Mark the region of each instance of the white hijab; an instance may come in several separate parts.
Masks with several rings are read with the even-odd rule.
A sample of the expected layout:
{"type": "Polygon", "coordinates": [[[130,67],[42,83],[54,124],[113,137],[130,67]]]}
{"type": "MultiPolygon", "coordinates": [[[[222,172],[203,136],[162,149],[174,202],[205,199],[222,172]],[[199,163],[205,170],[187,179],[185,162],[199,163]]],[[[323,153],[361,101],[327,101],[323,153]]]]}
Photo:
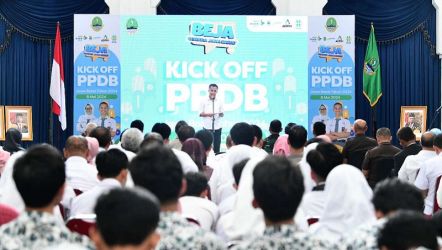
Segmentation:
{"type": "Polygon", "coordinates": [[[357,227],[361,225],[375,221],[375,215],[373,206],[371,200],[373,193],[361,171],[350,165],[346,164],[341,164],[333,169],[329,174],[326,180],[325,187],[325,192],[326,196],[324,212],[319,222],[311,228],[311,232],[317,237],[332,241],[337,241],[343,235],[349,233],[357,227]]]}

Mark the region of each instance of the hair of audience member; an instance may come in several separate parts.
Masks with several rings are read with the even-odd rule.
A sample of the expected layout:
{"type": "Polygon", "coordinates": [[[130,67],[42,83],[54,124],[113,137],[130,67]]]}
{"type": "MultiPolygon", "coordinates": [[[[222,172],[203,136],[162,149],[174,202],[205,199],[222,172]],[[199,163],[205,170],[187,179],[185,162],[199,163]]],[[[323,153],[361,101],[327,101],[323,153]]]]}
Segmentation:
{"type": "Polygon", "coordinates": [[[135,184],[149,190],[157,196],[162,205],[176,202],[179,196],[183,179],[183,171],[179,161],[171,149],[161,145],[157,145],[159,146],[143,148],[129,164],[129,169],[133,180],[135,184]]]}
{"type": "Polygon", "coordinates": [[[135,128],[139,129],[142,134],[144,131],[144,123],[142,121],[137,119],[137,120],[132,121],[130,125],[130,128],[135,128]]]}
{"type": "Polygon", "coordinates": [[[177,134],[178,138],[180,141],[182,143],[188,139],[194,137],[195,135],[195,130],[192,126],[186,125],[184,125],[180,127],[177,134]]]}
{"type": "Polygon", "coordinates": [[[92,164],[94,159],[98,153],[99,151],[99,144],[97,139],[92,137],[85,137],[88,143],[88,148],[89,152],[88,153],[87,160],[89,164],[92,164]]]}
{"type": "MultiPolygon", "coordinates": [[[[17,189],[21,196],[27,208],[43,208],[51,205],[57,195],[60,195],[60,200],[63,194],[59,192],[65,182],[66,177],[65,172],[65,165],[61,153],[55,148],[47,144],[40,144],[30,148],[19,158],[15,161],[13,169],[13,176],[17,189]]],[[[55,205],[60,201],[55,201],[55,205]]]]}
{"type": "Polygon", "coordinates": [[[300,203],[304,192],[303,176],[299,169],[293,166],[286,157],[267,156],[264,160],[258,163],[253,172],[253,191],[256,202],[263,211],[265,218],[273,222],[278,222],[293,218],[300,203]]]}
{"type": "Polygon", "coordinates": [[[86,158],[87,157],[88,149],[88,142],[86,138],[82,136],[73,135],[68,137],[65,144],[64,151],[67,157],[67,158],[71,156],[81,156],[86,158]]]}
{"type": "Polygon", "coordinates": [[[313,125],[313,134],[316,136],[322,135],[326,134],[326,125],[322,122],[315,122],[313,125]]]}
{"type": "Polygon", "coordinates": [[[240,180],[242,173],[243,170],[249,160],[249,158],[246,158],[235,164],[233,166],[232,170],[236,186],[237,185],[239,185],[240,180]]]}
{"type": "Polygon", "coordinates": [[[279,134],[282,130],[282,124],[280,120],[276,119],[270,122],[269,131],[274,133],[278,133],[279,134]]]}
{"type": "Polygon", "coordinates": [[[151,132],[155,132],[160,134],[162,136],[163,140],[168,140],[170,136],[171,132],[171,128],[165,123],[155,123],[152,128],[151,132]]]}
{"type": "Polygon", "coordinates": [[[376,132],[376,137],[388,138],[391,137],[391,133],[389,128],[383,127],[379,128],[376,132]]]}
{"type": "Polygon", "coordinates": [[[164,143],[163,139],[161,135],[155,132],[152,132],[145,135],[143,140],[140,145],[140,149],[144,149],[153,146],[163,145],[164,143]]]}
{"type": "Polygon", "coordinates": [[[105,148],[109,146],[111,143],[112,139],[111,132],[108,128],[99,126],[94,129],[91,132],[89,136],[97,139],[101,148],[105,148]]]}
{"type": "Polygon", "coordinates": [[[431,132],[425,132],[421,137],[421,143],[422,147],[427,148],[433,148],[433,146],[434,134],[431,132]]]}
{"type": "Polygon", "coordinates": [[[174,129],[175,133],[178,134],[179,129],[184,125],[188,125],[186,121],[182,120],[181,120],[177,122],[174,129]]]}
{"type": "Polygon", "coordinates": [[[406,142],[412,141],[416,140],[416,137],[413,131],[410,127],[401,127],[397,132],[397,136],[399,140],[402,140],[406,142]]]}
{"type": "Polygon", "coordinates": [[[401,209],[417,211],[417,212],[421,211],[424,206],[424,201],[421,192],[415,186],[396,178],[394,179],[387,179],[382,181],[376,185],[373,196],[372,201],[376,211],[382,212],[385,216],[390,213],[401,209]]]}
{"type": "Polygon", "coordinates": [[[99,125],[95,124],[97,123],[91,122],[87,124],[83,133],[84,136],[89,137],[91,132],[99,125]]]}
{"type": "Polygon", "coordinates": [[[18,129],[14,128],[9,128],[6,133],[5,136],[5,141],[3,145],[3,149],[11,154],[23,150],[22,146],[21,148],[22,138],[22,134],[18,129]]]}
{"type": "Polygon", "coordinates": [[[189,196],[200,197],[203,192],[208,189],[208,182],[207,178],[203,173],[199,172],[189,172],[185,174],[185,178],[187,183],[187,187],[186,191],[183,196],[189,196]]]}
{"type": "Polygon", "coordinates": [[[253,127],[254,131],[254,137],[258,138],[257,139],[257,142],[261,141],[263,136],[262,130],[259,126],[255,125],[250,125],[253,127]]]}
{"type": "Polygon", "coordinates": [[[366,130],[368,129],[366,121],[362,119],[358,119],[354,121],[353,127],[355,134],[365,134],[366,130]]]}
{"type": "Polygon", "coordinates": [[[96,228],[106,245],[113,246],[139,245],[145,241],[150,235],[154,233],[158,225],[160,209],[158,200],[153,194],[146,190],[136,187],[132,189],[113,189],[99,197],[94,210],[96,215],[96,228]]]}
{"type": "Polygon", "coordinates": [[[390,217],[378,234],[378,240],[377,240],[379,249],[414,249],[418,247],[424,247],[427,249],[437,250],[439,249],[436,230],[431,221],[427,219],[420,213],[413,211],[405,211],[399,211],[390,217]]]}
{"type": "Polygon", "coordinates": [[[103,151],[98,154],[95,161],[99,176],[103,178],[113,178],[118,176],[122,170],[128,168],[128,159],[125,153],[118,149],[114,148],[107,151],[103,151]]]}
{"type": "Polygon", "coordinates": [[[125,131],[125,132],[122,138],[121,143],[121,147],[126,150],[136,153],[137,153],[140,147],[140,145],[143,140],[143,135],[141,131],[139,129],[135,128],[130,128],[125,131]]]}
{"type": "Polygon", "coordinates": [[[288,135],[288,139],[289,145],[293,148],[298,149],[304,147],[306,143],[307,139],[307,133],[306,129],[303,126],[297,125],[293,126],[292,126],[290,130],[288,135]]]}
{"type": "Polygon", "coordinates": [[[311,150],[307,155],[306,159],[310,166],[312,171],[323,180],[325,180],[332,169],[337,166],[343,163],[343,157],[342,155],[334,144],[322,142],[317,145],[316,149],[311,150]]]}
{"type": "Polygon", "coordinates": [[[284,130],[285,134],[289,135],[287,134],[289,134],[291,128],[295,125],[297,124],[295,123],[290,122],[285,126],[284,130]]]}
{"type": "Polygon", "coordinates": [[[211,150],[213,141],[213,136],[211,132],[203,129],[196,132],[194,137],[200,140],[202,143],[204,147],[205,151],[211,150]]]}
{"type": "Polygon", "coordinates": [[[436,148],[442,149],[442,134],[439,134],[435,136],[433,142],[433,146],[438,147],[436,148]]]}
{"type": "Polygon", "coordinates": [[[230,133],[228,136],[227,134],[226,141],[226,148],[228,149],[232,147],[233,146],[233,142],[230,133]]]}
{"type": "Polygon", "coordinates": [[[232,140],[235,145],[245,144],[246,145],[251,146],[253,145],[254,135],[254,130],[252,126],[247,123],[243,122],[239,122],[241,123],[237,123],[231,128],[230,133],[230,135],[232,140]]]}
{"type": "Polygon", "coordinates": [[[202,143],[199,139],[195,138],[189,138],[183,143],[182,147],[182,151],[187,153],[195,163],[200,171],[202,171],[204,166],[206,165],[206,153],[204,149],[204,147],[202,143]]]}

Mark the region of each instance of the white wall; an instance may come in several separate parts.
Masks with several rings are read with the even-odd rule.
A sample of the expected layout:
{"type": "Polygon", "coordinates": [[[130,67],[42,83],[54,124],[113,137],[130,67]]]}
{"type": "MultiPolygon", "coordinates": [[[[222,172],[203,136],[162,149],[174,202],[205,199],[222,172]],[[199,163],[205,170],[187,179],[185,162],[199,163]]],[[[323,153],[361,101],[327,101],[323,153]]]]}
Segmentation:
{"type": "Polygon", "coordinates": [[[322,9],[327,2],[327,0],[271,0],[275,6],[277,10],[277,15],[284,16],[296,15],[301,16],[317,16],[322,15],[322,9]]]}

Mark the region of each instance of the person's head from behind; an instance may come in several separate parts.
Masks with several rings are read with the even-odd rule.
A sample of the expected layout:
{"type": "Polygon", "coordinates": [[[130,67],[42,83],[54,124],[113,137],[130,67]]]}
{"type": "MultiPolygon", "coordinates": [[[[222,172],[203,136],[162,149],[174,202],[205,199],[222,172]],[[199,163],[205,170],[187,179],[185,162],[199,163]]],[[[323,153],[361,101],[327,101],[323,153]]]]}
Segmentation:
{"type": "Polygon", "coordinates": [[[392,138],[391,133],[389,128],[383,127],[381,128],[379,128],[376,132],[376,139],[378,144],[384,143],[388,143],[390,142],[392,138]]]}
{"type": "Polygon", "coordinates": [[[203,173],[199,172],[189,172],[185,174],[185,178],[187,183],[187,187],[186,191],[183,196],[191,196],[205,198],[208,196],[208,182],[207,178],[203,173]]]}
{"type": "Polygon", "coordinates": [[[188,125],[186,121],[182,120],[181,120],[177,122],[175,126],[174,131],[177,135],[179,130],[182,126],[187,125],[188,125]]]}
{"type": "Polygon", "coordinates": [[[81,135],[85,136],[89,136],[90,134],[93,130],[94,129],[97,127],[97,124],[93,122],[89,122],[86,126],[83,134],[81,135]]]}
{"type": "Polygon", "coordinates": [[[177,134],[178,138],[182,144],[183,143],[186,141],[186,140],[195,136],[195,130],[192,126],[186,125],[184,125],[180,127],[177,134]]]}
{"type": "Polygon", "coordinates": [[[253,187],[254,199],[253,203],[254,207],[260,207],[262,210],[266,219],[267,224],[287,221],[288,223],[293,222],[293,218],[300,203],[304,192],[303,176],[299,169],[291,164],[289,160],[283,157],[273,156],[269,156],[262,161],[258,163],[253,172],[253,187]]]}
{"type": "Polygon", "coordinates": [[[316,136],[322,135],[326,134],[326,125],[322,122],[315,122],[313,125],[313,134],[316,136]]]}
{"type": "Polygon", "coordinates": [[[61,153],[53,147],[47,144],[41,144],[32,147],[22,156],[16,160],[14,164],[13,177],[18,191],[23,199],[24,202],[27,209],[45,209],[45,211],[52,213],[53,207],[57,205],[60,202],[64,192],[65,174],[65,165],[61,153]]]}
{"type": "Polygon", "coordinates": [[[176,203],[180,194],[184,193],[185,189],[185,182],[183,179],[183,171],[180,162],[172,151],[172,150],[164,146],[158,145],[157,146],[144,148],[140,151],[136,157],[132,159],[129,165],[130,172],[135,185],[145,188],[153,193],[159,199],[162,206],[171,204],[172,205],[176,203]]]}
{"type": "Polygon", "coordinates": [[[284,133],[288,135],[290,133],[290,129],[294,126],[296,125],[296,123],[290,122],[285,126],[284,131],[284,133]]]}
{"type": "Polygon", "coordinates": [[[397,132],[397,137],[399,141],[401,146],[405,147],[406,146],[410,143],[415,142],[416,138],[415,133],[414,135],[413,130],[409,127],[401,127],[397,132]]]}
{"type": "Polygon", "coordinates": [[[367,123],[365,120],[361,119],[356,119],[353,125],[353,129],[355,133],[356,134],[360,135],[364,135],[366,132],[368,128],[367,123]]]}
{"type": "Polygon", "coordinates": [[[234,145],[238,145],[242,144],[250,146],[254,145],[253,144],[254,136],[254,130],[252,126],[247,123],[243,122],[239,122],[241,123],[237,123],[231,128],[230,133],[231,138],[234,144],[234,145]]]}
{"type": "Polygon", "coordinates": [[[128,128],[124,133],[122,137],[121,143],[121,147],[126,150],[136,153],[138,152],[140,145],[143,140],[143,135],[141,131],[139,129],[135,128],[128,128]]]}
{"type": "Polygon", "coordinates": [[[235,182],[233,185],[233,186],[237,191],[239,184],[242,174],[242,172],[244,168],[249,160],[249,158],[246,158],[235,164],[233,166],[232,170],[235,182]]]}
{"type": "Polygon", "coordinates": [[[90,235],[96,246],[97,250],[124,249],[142,250],[147,249],[155,249],[160,237],[156,230],[159,220],[159,214],[160,210],[157,198],[148,191],[140,188],[132,189],[113,189],[99,197],[94,210],[96,215],[96,226],[91,228],[90,235]]]}
{"type": "Polygon", "coordinates": [[[322,142],[317,145],[316,149],[311,150],[307,155],[306,159],[309,164],[311,168],[311,175],[312,179],[316,181],[317,183],[325,181],[328,175],[333,168],[343,163],[343,157],[336,146],[334,144],[322,142]]]}
{"type": "Polygon", "coordinates": [[[424,133],[423,134],[421,137],[421,146],[426,150],[434,150],[433,147],[433,141],[435,136],[432,132],[428,131],[424,133]]]}
{"type": "Polygon", "coordinates": [[[213,139],[213,135],[210,131],[206,130],[203,129],[196,132],[194,137],[200,140],[203,144],[203,145],[207,155],[208,154],[212,148],[213,139]]]}
{"type": "Polygon", "coordinates": [[[171,128],[165,123],[155,123],[152,128],[151,132],[154,132],[159,133],[162,137],[165,144],[166,144],[169,142],[169,138],[171,133],[171,128]]]}
{"type": "Polygon", "coordinates": [[[22,141],[22,135],[20,131],[18,129],[14,128],[9,128],[6,133],[5,136],[5,141],[3,145],[3,150],[10,152],[11,154],[20,150],[21,145],[22,141]]]}
{"type": "Polygon", "coordinates": [[[113,178],[118,180],[123,187],[125,185],[127,177],[128,159],[125,153],[118,149],[111,149],[109,150],[100,152],[96,157],[95,163],[98,171],[98,176],[100,180],[108,178],[113,178]]]}
{"type": "Polygon", "coordinates": [[[76,136],[74,135],[67,138],[64,149],[64,156],[67,160],[70,157],[74,156],[78,156],[87,159],[89,151],[88,146],[88,142],[86,138],[82,136],[76,136]]]}
{"type": "Polygon", "coordinates": [[[93,137],[97,139],[100,147],[106,149],[110,146],[112,141],[112,137],[111,132],[109,128],[99,126],[99,127],[94,128],[89,135],[91,137],[93,137]]]}
{"type": "Polygon", "coordinates": [[[420,191],[415,186],[403,181],[396,179],[386,179],[376,185],[373,196],[372,201],[378,218],[389,216],[395,212],[402,209],[405,210],[412,210],[418,212],[420,212],[424,206],[424,202],[423,197],[420,191]]]}
{"type": "Polygon", "coordinates": [[[155,132],[152,132],[145,135],[143,140],[140,145],[140,150],[150,147],[161,146],[165,144],[161,135],[155,132]]]}
{"type": "Polygon", "coordinates": [[[143,134],[144,130],[144,123],[140,120],[137,119],[137,120],[132,121],[130,125],[130,128],[135,128],[139,129],[143,134]]]}
{"type": "Polygon", "coordinates": [[[262,130],[259,126],[255,125],[250,125],[253,127],[254,131],[254,137],[253,146],[260,148],[262,148],[263,144],[263,140],[262,139],[263,135],[262,130]]]}
{"type": "Polygon", "coordinates": [[[182,147],[182,151],[187,153],[195,163],[199,169],[201,172],[206,164],[206,159],[207,159],[203,144],[202,143],[199,139],[195,138],[189,138],[183,143],[182,147]]]}
{"type": "Polygon", "coordinates": [[[419,247],[425,247],[425,249],[438,250],[439,248],[437,240],[437,234],[434,225],[419,212],[402,210],[393,215],[385,224],[383,228],[379,232],[377,241],[379,249],[384,250],[399,250],[416,249],[419,247]]]}
{"type": "Polygon", "coordinates": [[[289,132],[288,137],[288,142],[290,146],[291,147],[295,149],[300,149],[304,147],[306,143],[307,139],[307,132],[306,130],[303,126],[297,125],[293,126],[292,126],[289,132]]]}
{"type": "Polygon", "coordinates": [[[280,120],[274,119],[276,120],[272,120],[269,127],[269,131],[273,134],[279,134],[282,130],[282,124],[280,120]]]}

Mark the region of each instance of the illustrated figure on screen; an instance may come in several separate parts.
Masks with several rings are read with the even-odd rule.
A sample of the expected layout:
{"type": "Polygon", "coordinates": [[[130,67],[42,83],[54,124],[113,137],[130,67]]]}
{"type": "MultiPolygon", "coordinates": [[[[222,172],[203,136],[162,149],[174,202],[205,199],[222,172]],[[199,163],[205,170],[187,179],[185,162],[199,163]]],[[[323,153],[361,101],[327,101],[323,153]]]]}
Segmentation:
{"type": "Polygon", "coordinates": [[[333,106],[333,110],[335,114],[334,118],[329,119],[326,125],[326,131],[328,135],[332,140],[336,140],[342,138],[347,138],[350,134],[351,129],[351,125],[349,120],[343,117],[342,112],[343,107],[342,103],[338,102],[336,102],[333,106]]]}
{"type": "Polygon", "coordinates": [[[95,121],[95,123],[99,126],[109,128],[111,132],[111,136],[114,137],[116,133],[116,123],[115,119],[111,118],[109,115],[109,104],[106,102],[104,101],[100,103],[99,108],[100,115],[95,121]]]}
{"type": "Polygon", "coordinates": [[[22,113],[15,113],[15,119],[11,121],[11,128],[15,128],[21,132],[22,133],[28,133],[28,126],[26,122],[25,123],[24,114],[22,113]]]}
{"type": "Polygon", "coordinates": [[[418,118],[415,113],[411,112],[409,114],[408,112],[408,117],[406,122],[405,127],[410,127],[413,131],[415,133],[422,133],[422,127],[420,121],[416,118],[418,118]]]}
{"type": "Polygon", "coordinates": [[[96,119],[95,115],[93,113],[93,108],[92,104],[89,104],[89,103],[85,105],[85,113],[78,118],[76,129],[81,134],[85,131],[87,124],[91,123],[89,122],[94,122],[96,119]]]}
{"type": "Polygon", "coordinates": [[[327,106],[325,104],[321,104],[319,107],[319,114],[313,117],[311,124],[311,125],[313,131],[313,125],[317,122],[321,122],[325,124],[326,125],[329,119],[327,111],[327,106]]]}
{"type": "Polygon", "coordinates": [[[214,139],[213,144],[213,148],[215,153],[219,153],[220,149],[221,137],[221,133],[222,129],[220,119],[224,116],[223,112],[223,105],[222,101],[218,98],[216,98],[218,91],[218,86],[215,84],[210,84],[208,92],[209,96],[202,101],[200,105],[200,115],[203,119],[203,128],[212,132],[214,139]]]}

